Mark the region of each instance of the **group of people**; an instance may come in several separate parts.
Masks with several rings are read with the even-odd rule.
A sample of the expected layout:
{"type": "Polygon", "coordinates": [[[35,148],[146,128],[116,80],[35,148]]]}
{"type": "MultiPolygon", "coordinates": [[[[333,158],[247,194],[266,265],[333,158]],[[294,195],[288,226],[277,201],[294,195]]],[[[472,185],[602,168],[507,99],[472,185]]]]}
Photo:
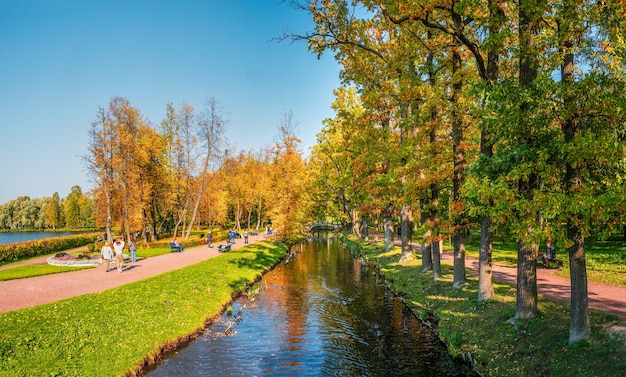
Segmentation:
{"type": "Polygon", "coordinates": [[[106,267],[105,271],[108,272],[110,264],[114,257],[115,257],[118,271],[120,274],[123,270],[124,260],[124,256],[123,251],[126,246],[130,253],[131,259],[131,263],[136,263],[136,250],[137,250],[135,237],[131,236],[127,244],[125,243],[124,238],[120,235],[111,246],[111,241],[106,240],[101,250],[101,254],[103,259],[103,263],[106,267]]]}
{"type": "Polygon", "coordinates": [[[184,249],[182,243],[181,243],[175,239],[169,244],[171,251],[182,252],[184,249]]]}
{"type": "MultiPolygon", "coordinates": [[[[227,235],[229,244],[235,244],[236,242],[236,238],[240,237],[239,233],[236,232],[232,230],[230,230],[227,235]]],[[[209,231],[206,236],[206,241],[208,248],[212,248],[211,244],[213,240],[213,236],[211,231],[209,231]]],[[[244,242],[246,244],[248,244],[249,236],[248,232],[246,229],[243,234],[244,242]]]]}
{"type": "MultiPolygon", "coordinates": [[[[136,241],[134,236],[130,236],[128,243],[126,244],[122,236],[118,237],[112,244],[104,235],[105,242],[101,250],[103,262],[106,266],[106,272],[108,272],[111,261],[115,258],[117,269],[120,274],[123,271],[124,259],[123,251],[126,247],[130,253],[131,263],[136,263],[136,249],[137,251],[136,241]]],[[[175,239],[169,244],[171,249],[181,253],[184,249],[183,245],[175,239]]],[[[228,232],[229,243],[234,244],[238,234],[232,230],[228,232]]],[[[211,248],[211,243],[213,239],[212,233],[210,230],[206,237],[208,247],[211,248]]],[[[247,229],[244,233],[244,243],[248,245],[248,232],[247,229]]]]}

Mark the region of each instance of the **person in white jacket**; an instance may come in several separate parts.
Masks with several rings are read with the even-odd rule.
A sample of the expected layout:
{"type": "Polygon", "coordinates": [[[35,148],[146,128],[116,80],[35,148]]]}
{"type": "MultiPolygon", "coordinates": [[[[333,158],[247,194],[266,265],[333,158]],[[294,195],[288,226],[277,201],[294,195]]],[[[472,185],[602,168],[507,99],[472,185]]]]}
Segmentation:
{"type": "Polygon", "coordinates": [[[110,271],[109,270],[109,267],[111,260],[113,257],[113,250],[111,249],[111,245],[110,241],[106,241],[103,246],[101,250],[101,254],[103,259],[103,263],[106,263],[106,272],[110,271]]]}
{"type": "Polygon", "coordinates": [[[124,261],[123,255],[123,251],[125,244],[123,238],[121,236],[114,242],[113,247],[114,248],[117,261],[117,266],[118,272],[122,273],[122,269],[124,261]]]}

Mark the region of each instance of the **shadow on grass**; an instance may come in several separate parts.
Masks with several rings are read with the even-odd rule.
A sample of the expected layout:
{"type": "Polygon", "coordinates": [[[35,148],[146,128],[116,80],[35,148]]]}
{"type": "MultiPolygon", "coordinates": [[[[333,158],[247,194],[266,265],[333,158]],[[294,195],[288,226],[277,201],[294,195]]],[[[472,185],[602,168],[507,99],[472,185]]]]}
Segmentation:
{"type": "Polygon", "coordinates": [[[591,375],[615,376],[622,375],[626,361],[623,357],[624,344],[608,336],[605,327],[609,324],[622,324],[623,320],[613,315],[592,311],[590,316],[592,329],[591,341],[573,345],[568,345],[569,317],[569,306],[567,302],[555,301],[542,297],[538,298],[538,312],[535,318],[519,321],[513,326],[508,320],[515,316],[516,302],[516,292],[515,285],[494,281],[495,298],[478,303],[477,290],[477,277],[468,276],[468,284],[460,288],[452,288],[453,266],[442,263],[442,277],[434,282],[432,271],[421,272],[421,261],[418,254],[415,259],[402,264],[398,263],[401,254],[399,247],[385,253],[380,245],[360,243],[360,252],[379,266],[388,279],[390,286],[403,297],[422,319],[432,323],[443,340],[447,343],[452,354],[471,354],[478,372],[496,376],[529,375],[561,376],[572,375],[591,375]]]}
{"type": "MultiPolygon", "coordinates": [[[[234,268],[241,270],[245,270],[262,271],[257,280],[260,279],[262,274],[270,270],[280,262],[286,254],[287,249],[285,245],[278,248],[274,244],[266,243],[254,243],[236,251],[228,252],[231,259],[228,263],[234,268]]],[[[241,290],[251,283],[249,280],[241,278],[234,281],[229,286],[235,290],[241,290]]]]}

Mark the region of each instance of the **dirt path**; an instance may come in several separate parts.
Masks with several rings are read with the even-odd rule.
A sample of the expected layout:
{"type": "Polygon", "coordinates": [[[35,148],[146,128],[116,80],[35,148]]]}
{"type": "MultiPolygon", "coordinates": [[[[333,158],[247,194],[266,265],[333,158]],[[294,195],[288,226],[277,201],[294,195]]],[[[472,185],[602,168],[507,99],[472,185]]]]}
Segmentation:
{"type": "MultiPolygon", "coordinates": [[[[0,313],[21,309],[52,302],[76,296],[103,291],[119,286],[198,263],[218,255],[217,249],[218,243],[214,243],[210,249],[205,245],[190,248],[181,253],[171,253],[139,260],[135,263],[125,263],[123,273],[118,273],[114,267],[110,267],[110,272],[105,272],[104,266],[76,271],[0,282],[0,313]]],[[[24,265],[46,264],[47,256],[24,261],[24,265]]],[[[265,235],[249,236],[250,243],[265,239],[265,235]]],[[[239,239],[232,247],[233,251],[245,245],[243,239],[239,239]]]]}
{"type": "MultiPolygon", "coordinates": [[[[614,286],[592,283],[588,283],[588,294],[589,308],[599,310],[616,314],[626,318],[626,289],[614,286]]],[[[554,275],[554,270],[537,267],[537,276],[538,294],[550,298],[569,302],[570,298],[570,280],[559,276],[554,275]]],[[[517,268],[499,265],[493,265],[493,280],[516,285],[517,268]]],[[[466,257],[466,267],[475,277],[478,273],[478,259],[466,257]]],[[[442,254],[442,261],[453,264],[453,257],[452,253],[446,252],[442,254]]]]}

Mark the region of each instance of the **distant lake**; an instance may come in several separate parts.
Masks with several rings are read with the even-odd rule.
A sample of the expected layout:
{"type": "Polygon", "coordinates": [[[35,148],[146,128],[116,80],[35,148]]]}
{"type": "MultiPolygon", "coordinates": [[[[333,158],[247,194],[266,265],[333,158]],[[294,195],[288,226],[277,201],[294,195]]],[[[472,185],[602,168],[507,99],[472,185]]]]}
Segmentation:
{"type": "Polygon", "coordinates": [[[21,242],[40,239],[49,238],[59,237],[83,233],[81,232],[73,232],[66,231],[62,232],[9,232],[5,233],[0,231],[0,244],[4,244],[16,242],[21,242]]]}

